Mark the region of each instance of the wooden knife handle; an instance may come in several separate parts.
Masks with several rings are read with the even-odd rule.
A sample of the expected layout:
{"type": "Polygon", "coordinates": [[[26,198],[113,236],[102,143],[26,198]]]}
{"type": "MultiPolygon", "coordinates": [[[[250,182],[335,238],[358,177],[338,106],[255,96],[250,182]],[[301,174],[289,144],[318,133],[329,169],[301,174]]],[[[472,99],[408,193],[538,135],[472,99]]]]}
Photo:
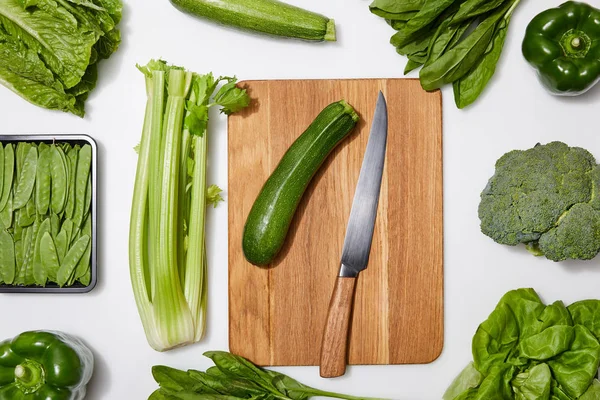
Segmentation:
{"type": "Polygon", "coordinates": [[[348,348],[349,331],[352,313],[356,281],[356,277],[338,277],[335,286],[329,307],[328,315],[321,347],[320,372],[321,377],[325,378],[338,377],[344,375],[346,369],[348,348]]]}

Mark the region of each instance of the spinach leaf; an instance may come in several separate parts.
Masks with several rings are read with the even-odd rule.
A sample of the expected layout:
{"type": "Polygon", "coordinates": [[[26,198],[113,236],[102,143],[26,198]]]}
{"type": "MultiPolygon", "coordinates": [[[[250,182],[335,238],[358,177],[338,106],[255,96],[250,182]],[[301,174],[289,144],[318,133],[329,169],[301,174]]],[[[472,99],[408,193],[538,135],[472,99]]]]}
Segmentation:
{"type": "Polygon", "coordinates": [[[174,391],[181,391],[191,389],[197,384],[186,372],[165,366],[158,365],[152,367],[152,375],[161,388],[168,389],[174,391]]]}
{"type": "Polygon", "coordinates": [[[384,12],[390,14],[399,14],[404,13],[410,11],[417,11],[421,9],[426,2],[426,0],[405,0],[401,1],[395,0],[374,0],[369,7],[371,12],[379,16],[378,12],[384,12]]]}
{"type": "Polygon", "coordinates": [[[459,9],[454,18],[453,23],[458,24],[466,20],[476,17],[494,10],[504,4],[506,0],[468,0],[461,4],[459,9]]]}
{"type": "Polygon", "coordinates": [[[524,372],[520,373],[513,379],[511,383],[514,393],[514,398],[517,400],[549,400],[552,382],[552,376],[549,368],[547,364],[539,364],[524,372]]]}
{"type": "Polygon", "coordinates": [[[429,65],[438,59],[447,49],[451,49],[460,39],[473,21],[466,21],[461,24],[452,24],[452,18],[447,21],[441,24],[438,28],[429,48],[429,53],[425,65],[429,65]]]}
{"type": "Polygon", "coordinates": [[[430,25],[448,8],[457,0],[428,0],[414,17],[409,20],[404,28],[396,33],[392,38],[390,42],[396,47],[401,47],[412,41],[415,37],[419,35],[419,31],[424,30],[435,30],[435,26],[430,25]]]}
{"type": "Polygon", "coordinates": [[[502,52],[506,37],[510,14],[501,20],[494,38],[490,44],[491,48],[481,59],[475,68],[469,72],[469,74],[454,82],[453,85],[455,102],[458,108],[463,108],[473,103],[483,91],[494,74],[498,62],[502,52]]]}
{"type": "Polygon", "coordinates": [[[245,397],[251,395],[264,395],[268,393],[262,388],[250,380],[240,379],[235,379],[228,377],[216,377],[200,371],[190,370],[189,373],[191,377],[202,384],[205,389],[201,393],[208,393],[229,395],[241,397],[245,397]]]}
{"type": "Polygon", "coordinates": [[[425,90],[434,90],[439,88],[445,84],[451,83],[463,77],[478,63],[493,39],[496,27],[507,11],[505,7],[491,14],[477,26],[473,32],[465,38],[451,50],[445,53],[435,61],[422,69],[420,73],[420,77],[422,86],[425,90]]]}
{"type": "Polygon", "coordinates": [[[406,65],[403,73],[405,75],[418,68],[422,66],[424,64],[418,61],[414,60],[413,60],[409,58],[409,59],[406,65]]]}

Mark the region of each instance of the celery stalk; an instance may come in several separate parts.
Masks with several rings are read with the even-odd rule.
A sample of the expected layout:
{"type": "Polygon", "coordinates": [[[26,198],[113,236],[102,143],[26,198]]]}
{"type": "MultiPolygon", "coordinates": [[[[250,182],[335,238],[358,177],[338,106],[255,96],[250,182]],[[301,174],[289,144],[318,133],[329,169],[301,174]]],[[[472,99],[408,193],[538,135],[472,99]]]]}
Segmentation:
{"type": "Polygon", "coordinates": [[[219,105],[223,113],[230,114],[248,105],[249,99],[245,91],[235,87],[235,78],[214,78],[212,74],[198,75],[178,67],[172,67],[161,61],[151,61],[146,67],[139,67],[146,77],[147,102],[135,182],[130,227],[130,273],[137,306],[149,344],[158,352],[200,341],[205,331],[207,292],[207,270],[205,219],[207,205],[218,202],[220,189],[213,185],[207,189],[207,136],[208,108],[219,105]],[[216,94],[214,93],[220,81],[227,81],[216,94]]]}

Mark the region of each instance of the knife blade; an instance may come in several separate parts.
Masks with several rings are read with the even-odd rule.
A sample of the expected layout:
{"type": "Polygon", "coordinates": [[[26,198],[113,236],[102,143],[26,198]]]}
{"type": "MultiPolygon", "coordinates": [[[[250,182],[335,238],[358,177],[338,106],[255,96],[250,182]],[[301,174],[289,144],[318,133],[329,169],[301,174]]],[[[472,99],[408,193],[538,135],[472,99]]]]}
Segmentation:
{"type": "Polygon", "coordinates": [[[356,282],[357,277],[361,271],[367,268],[374,230],[376,218],[386,151],[388,126],[387,107],[384,95],[380,91],[378,98],[367,146],[363,160],[348,222],[342,253],[340,271],[335,285],[330,304],[321,349],[320,376],[325,377],[336,377],[344,374],[347,362],[348,340],[356,282]]]}

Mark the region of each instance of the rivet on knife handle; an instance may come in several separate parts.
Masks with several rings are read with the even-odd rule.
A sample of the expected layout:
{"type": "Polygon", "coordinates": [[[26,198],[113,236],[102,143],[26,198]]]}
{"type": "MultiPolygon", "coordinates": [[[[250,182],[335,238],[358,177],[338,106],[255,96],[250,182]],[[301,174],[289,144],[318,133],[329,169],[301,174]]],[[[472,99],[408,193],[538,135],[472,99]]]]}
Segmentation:
{"type": "Polygon", "coordinates": [[[346,368],[347,362],[349,330],[352,313],[356,281],[356,277],[338,277],[334,289],[330,304],[322,342],[320,368],[320,375],[325,378],[338,377],[344,375],[346,368]]]}

